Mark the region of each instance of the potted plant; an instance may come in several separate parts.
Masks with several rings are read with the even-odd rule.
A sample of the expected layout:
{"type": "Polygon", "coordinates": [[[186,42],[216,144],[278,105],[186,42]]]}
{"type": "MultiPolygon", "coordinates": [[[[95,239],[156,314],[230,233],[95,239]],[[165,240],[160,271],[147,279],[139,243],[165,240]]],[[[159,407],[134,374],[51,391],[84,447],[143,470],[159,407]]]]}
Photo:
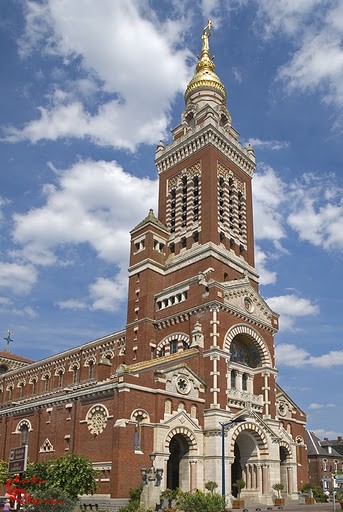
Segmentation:
{"type": "Polygon", "coordinates": [[[234,484],[233,482],[233,486],[237,488],[237,498],[233,500],[233,506],[232,504],[233,509],[239,509],[244,508],[244,500],[240,499],[241,491],[244,487],[245,489],[245,481],[242,479],[238,479],[234,484]]]}
{"type": "Polygon", "coordinates": [[[284,485],[281,483],[275,483],[272,487],[276,492],[277,490],[277,498],[275,498],[274,503],[275,506],[284,506],[285,502],[285,499],[281,497],[281,493],[284,488],[284,485]]]}

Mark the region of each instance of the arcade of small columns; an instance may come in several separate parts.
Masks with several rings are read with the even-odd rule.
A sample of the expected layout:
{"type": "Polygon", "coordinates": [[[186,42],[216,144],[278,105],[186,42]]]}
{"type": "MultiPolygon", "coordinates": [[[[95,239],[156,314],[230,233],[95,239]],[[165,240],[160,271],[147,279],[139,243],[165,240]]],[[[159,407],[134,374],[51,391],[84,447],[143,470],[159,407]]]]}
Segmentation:
{"type": "MultiPolygon", "coordinates": [[[[245,481],[246,485],[243,492],[247,494],[251,491],[259,492],[262,496],[265,495],[269,496],[271,488],[270,481],[270,472],[271,468],[269,464],[259,463],[246,463],[242,469],[242,479],[245,481]]],[[[184,490],[194,490],[200,487],[197,477],[197,465],[198,461],[194,459],[188,460],[189,466],[189,489],[185,488],[184,490]]],[[[293,493],[293,467],[285,467],[286,473],[285,491],[288,495],[293,493]]],[[[231,469],[233,461],[232,459],[227,461],[228,463],[227,469],[230,476],[231,476],[231,469]]],[[[166,475],[167,457],[165,461],[163,474],[166,475]]],[[[185,466],[181,475],[184,485],[185,483],[183,479],[185,475],[185,466]]],[[[228,492],[230,492],[231,483],[228,487],[228,492]]]]}

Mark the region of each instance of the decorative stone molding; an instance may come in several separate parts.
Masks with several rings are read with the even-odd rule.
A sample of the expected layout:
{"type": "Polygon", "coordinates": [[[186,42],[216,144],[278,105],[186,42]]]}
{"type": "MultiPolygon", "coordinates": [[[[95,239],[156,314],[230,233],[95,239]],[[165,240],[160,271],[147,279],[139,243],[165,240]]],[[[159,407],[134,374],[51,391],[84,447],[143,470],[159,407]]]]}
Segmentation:
{"type": "Polygon", "coordinates": [[[98,435],[102,433],[106,427],[107,423],[107,420],[109,416],[107,408],[101,404],[96,404],[87,412],[86,416],[86,420],[89,430],[91,434],[98,435]]]}

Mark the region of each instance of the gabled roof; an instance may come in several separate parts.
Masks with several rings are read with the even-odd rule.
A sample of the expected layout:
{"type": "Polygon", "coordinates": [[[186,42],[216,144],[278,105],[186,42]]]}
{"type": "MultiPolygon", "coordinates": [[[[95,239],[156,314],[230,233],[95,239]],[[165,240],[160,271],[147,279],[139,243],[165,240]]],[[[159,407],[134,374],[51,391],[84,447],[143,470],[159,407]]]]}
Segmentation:
{"type": "Polygon", "coordinates": [[[341,458],[343,456],[332,448],[331,454],[326,447],[331,446],[327,444],[324,448],[321,441],[314,433],[310,431],[306,431],[306,443],[308,452],[308,456],[313,456],[328,457],[328,456],[333,457],[337,457],[341,458]]]}
{"type": "Polygon", "coordinates": [[[29,363],[35,362],[32,360],[19,355],[12,353],[8,351],[0,351],[0,358],[1,360],[6,359],[10,361],[12,360],[15,361],[29,363]]]}
{"type": "Polygon", "coordinates": [[[154,210],[150,209],[148,214],[138,225],[129,232],[132,233],[150,223],[151,223],[169,233],[169,231],[165,225],[155,216],[153,211],[154,210]]]}

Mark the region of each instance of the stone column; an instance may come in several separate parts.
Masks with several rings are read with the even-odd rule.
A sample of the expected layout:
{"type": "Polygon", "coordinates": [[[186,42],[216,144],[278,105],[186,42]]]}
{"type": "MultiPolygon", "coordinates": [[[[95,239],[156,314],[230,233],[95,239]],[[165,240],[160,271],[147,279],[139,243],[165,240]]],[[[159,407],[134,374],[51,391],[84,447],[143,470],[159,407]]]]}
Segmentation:
{"type": "Polygon", "coordinates": [[[268,471],[269,469],[268,465],[263,465],[262,468],[262,494],[264,495],[268,494],[269,490],[269,475],[268,471]]]}
{"type": "Polygon", "coordinates": [[[249,488],[250,490],[252,486],[251,471],[251,466],[252,465],[248,464],[246,466],[247,479],[246,477],[246,485],[247,491],[249,488]]]}
{"type": "Polygon", "coordinates": [[[292,494],[293,490],[293,472],[291,467],[287,467],[287,492],[288,494],[292,494]]]}
{"type": "Polygon", "coordinates": [[[195,460],[191,460],[190,462],[189,460],[190,468],[190,491],[197,489],[197,475],[196,470],[197,472],[197,465],[196,467],[197,461],[195,460]]]}
{"type": "Polygon", "coordinates": [[[260,464],[257,467],[257,488],[261,493],[262,491],[262,468],[260,464]]]}

